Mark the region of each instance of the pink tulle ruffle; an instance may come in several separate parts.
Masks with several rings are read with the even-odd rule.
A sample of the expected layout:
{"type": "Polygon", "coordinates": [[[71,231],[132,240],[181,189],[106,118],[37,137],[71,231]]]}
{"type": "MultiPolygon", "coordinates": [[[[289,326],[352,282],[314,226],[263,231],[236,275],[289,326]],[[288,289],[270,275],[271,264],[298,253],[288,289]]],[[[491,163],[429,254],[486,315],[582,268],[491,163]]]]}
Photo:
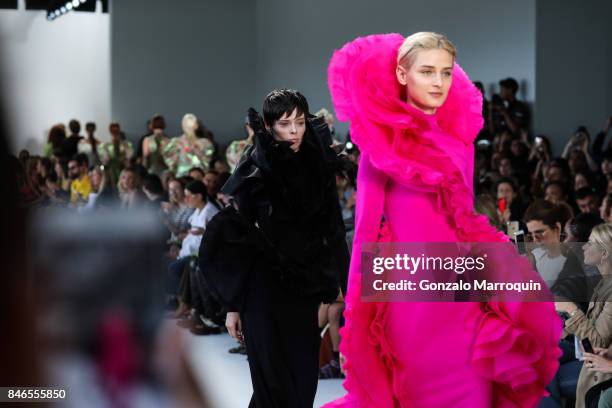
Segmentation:
{"type": "MultiPolygon", "coordinates": [[[[508,242],[508,238],[489,224],[487,217],[473,213],[473,192],[464,182],[462,174],[443,151],[436,147],[436,141],[426,136],[432,121],[428,116],[400,99],[401,88],[395,77],[396,54],[404,38],[398,34],[383,34],[359,38],[347,44],[333,55],[328,71],[329,86],[338,120],[349,120],[351,137],[363,153],[367,153],[372,164],[399,182],[438,193],[437,210],[451,215],[460,242],[508,242]]],[[[557,343],[561,329],[561,323],[551,303],[537,302],[482,303],[479,329],[475,338],[471,360],[474,369],[494,383],[495,407],[533,407],[545,393],[545,388],[557,369],[559,352],[557,343]]],[[[345,357],[346,378],[344,386],[350,394],[326,407],[393,407],[398,403],[388,385],[395,366],[395,357],[385,337],[384,328],[387,304],[361,302],[361,276],[359,271],[351,270],[346,300],[345,325],[341,332],[342,339],[340,350],[345,357]]],[[[447,134],[460,140],[466,145],[471,144],[482,126],[482,96],[459,66],[455,64],[452,83],[447,100],[435,115],[436,124],[447,134]]],[[[523,273],[534,273],[530,265],[506,263],[508,268],[516,267],[523,273]]],[[[386,233],[382,239],[391,241],[393,237],[386,233]]],[[[410,401],[401,401],[402,407],[409,406],[410,401]]]]}

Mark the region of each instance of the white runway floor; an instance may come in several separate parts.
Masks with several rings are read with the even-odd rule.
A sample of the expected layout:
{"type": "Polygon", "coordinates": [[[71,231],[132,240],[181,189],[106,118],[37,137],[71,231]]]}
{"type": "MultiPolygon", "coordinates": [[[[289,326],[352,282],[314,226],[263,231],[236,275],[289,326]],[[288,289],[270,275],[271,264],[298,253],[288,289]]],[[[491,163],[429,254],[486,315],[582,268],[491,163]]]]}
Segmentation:
{"type": "MultiPolygon", "coordinates": [[[[233,354],[229,354],[228,350],[237,344],[227,333],[218,335],[192,336],[191,355],[191,360],[195,374],[210,398],[213,408],[247,408],[252,392],[251,380],[246,356],[233,354]]],[[[343,380],[319,380],[314,407],[319,407],[323,404],[340,397],[346,393],[341,384],[343,380]]]]}

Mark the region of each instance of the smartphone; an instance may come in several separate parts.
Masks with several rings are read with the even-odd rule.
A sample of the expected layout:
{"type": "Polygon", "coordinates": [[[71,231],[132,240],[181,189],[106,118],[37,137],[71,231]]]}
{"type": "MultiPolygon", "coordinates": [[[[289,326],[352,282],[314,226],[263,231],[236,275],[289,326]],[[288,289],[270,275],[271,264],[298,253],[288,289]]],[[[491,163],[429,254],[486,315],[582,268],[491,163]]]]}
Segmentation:
{"type": "Polygon", "coordinates": [[[499,210],[502,214],[505,212],[506,208],[506,200],[505,198],[501,198],[499,199],[498,200],[498,206],[499,210]]]}
{"type": "Polygon", "coordinates": [[[510,237],[514,237],[516,232],[519,230],[519,222],[517,221],[508,221],[507,224],[507,235],[510,237]]]}
{"type": "Polygon", "coordinates": [[[536,137],[535,138],[535,143],[537,146],[541,145],[543,140],[542,137],[538,137],[540,136],[536,137]]]}
{"type": "Polygon", "coordinates": [[[591,343],[589,339],[587,338],[581,340],[582,345],[585,352],[589,353],[594,354],[594,351],[591,343]]]}
{"type": "Polygon", "coordinates": [[[524,255],[526,254],[525,241],[525,235],[523,230],[519,230],[514,233],[514,240],[517,246],[517,247],[519,254],[524,255]]]}

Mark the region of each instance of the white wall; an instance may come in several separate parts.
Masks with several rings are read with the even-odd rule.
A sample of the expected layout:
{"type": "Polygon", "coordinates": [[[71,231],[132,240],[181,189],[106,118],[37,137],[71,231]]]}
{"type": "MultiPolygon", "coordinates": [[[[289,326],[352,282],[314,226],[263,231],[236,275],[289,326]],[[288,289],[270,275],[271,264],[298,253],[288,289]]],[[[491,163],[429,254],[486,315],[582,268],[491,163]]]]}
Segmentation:
{"type": "Polygon", "coordinates": [[[69,13],[51,22],[47,21],[45,11],[26,11],[22,0],[18,10],[0,10],[0,46],[4,77],[3,86],[7,103],[7,113],[11,130],[13,150],[17,151],[25,147],[33,153],[41,153],[49,129],[54,123],[61,122],[67,123],[71,118],[78,118],[81,122],[92,121],[98,123],[99,137],[104,140],[108,139],[106,128],[110,119],[110,63],[109,40],[109,15],[101,13],[99,3],[97,13],[69,13]]]}

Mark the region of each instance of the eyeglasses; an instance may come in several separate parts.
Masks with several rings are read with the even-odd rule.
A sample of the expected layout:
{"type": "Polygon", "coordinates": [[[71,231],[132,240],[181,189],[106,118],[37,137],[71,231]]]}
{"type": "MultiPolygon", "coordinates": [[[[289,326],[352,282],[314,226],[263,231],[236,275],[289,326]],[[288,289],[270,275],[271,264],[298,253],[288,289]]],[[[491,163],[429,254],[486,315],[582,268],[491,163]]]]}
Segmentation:
{"type": "Polygon", "coordinates": [[[529,236],[533,239],[539,239],[543,238],[545,233],[550,229],[549,227],[545,227],[545,228],[533,231],[528,233],[529,236]]]}

